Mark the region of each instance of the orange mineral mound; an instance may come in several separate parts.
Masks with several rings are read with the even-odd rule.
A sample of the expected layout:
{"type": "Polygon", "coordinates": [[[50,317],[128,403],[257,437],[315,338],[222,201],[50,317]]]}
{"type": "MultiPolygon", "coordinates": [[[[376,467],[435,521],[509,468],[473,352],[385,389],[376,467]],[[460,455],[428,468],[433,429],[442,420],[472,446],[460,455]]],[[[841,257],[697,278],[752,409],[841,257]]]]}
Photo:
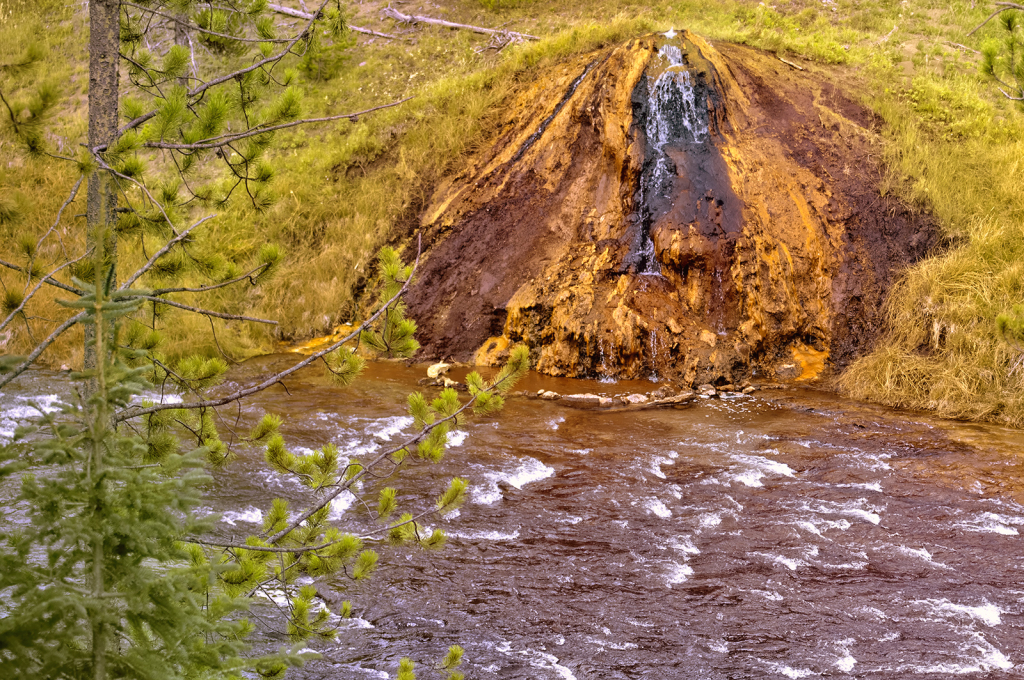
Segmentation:
{"type": "Polygon", "coordinates": [[[938,237],[934,222],[878,191],[877,119],[819,73],[797,70],[772,55],[729,44],[715,45],[684,31],[672,39],[656,34],[565,63],[518,94],[494,143],[436,189],[420,222],[426,248],[408,309],[419,324],[423,355],[487,364],[501,362],[511,344],[528,343],[537,369],[550,375],[680,379],[689,382],[733,382],[753,372],[780,379],[808,379],[826,367],[845,364],[870,344],[882,325],[882,302],[898,271],[927,253],[938,237]]]}

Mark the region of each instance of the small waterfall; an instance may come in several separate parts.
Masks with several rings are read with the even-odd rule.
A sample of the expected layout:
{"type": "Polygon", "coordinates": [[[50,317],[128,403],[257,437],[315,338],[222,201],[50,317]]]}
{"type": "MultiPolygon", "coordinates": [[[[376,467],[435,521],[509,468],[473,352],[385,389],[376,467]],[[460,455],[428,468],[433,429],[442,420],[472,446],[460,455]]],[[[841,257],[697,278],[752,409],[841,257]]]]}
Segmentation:
{"type": "Polygon", "coordinates": [[[653,328],[649,330],[649,335],[650,355],[652,370],[649,380],[656,383],[660,380],[657,370],[658,342],[658,336],[653,328]]]}
{"type": "Polygon", "coordinates": [[[599,382],[606,384],[613,384],[618,381],[609,374],[610,370],[606,360],[605,347],[605,342],[603,338],[599,336],[597,340],[598,352],[599,352],[598,377],[599,382]]]}
{"type": "Polygon", "coordinates": [[[672,190],[678,170],[668,151],[669,147],[692,145],[703,145],[709,142],[709,117],[704,98],[698,95],[698,87],[685,65],[682,51],[678,46],[669,44],[660,48],[654,67],[662,70],[656,75],[649,75],[638,87],[646,146],[644,167],[641,174],[637,199],[641,227],[630,258],[637,273],[661,275],[661,266],[656,258],[649,230],[655,219],[672,205],[672,190]]]}

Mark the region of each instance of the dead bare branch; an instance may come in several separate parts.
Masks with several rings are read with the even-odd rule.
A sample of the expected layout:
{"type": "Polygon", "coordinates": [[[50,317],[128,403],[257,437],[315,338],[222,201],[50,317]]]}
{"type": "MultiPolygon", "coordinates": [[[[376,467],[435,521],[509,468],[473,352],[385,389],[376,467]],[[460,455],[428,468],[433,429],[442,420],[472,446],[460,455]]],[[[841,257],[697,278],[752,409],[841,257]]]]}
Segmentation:
{"type": "MultiPolygon", "coordinates": [[[[266,6],[271,10],[285,15],[303,19],[309,19],[313,16],[307,12],[294,9],[271,3],[266,6]]],[[[389,39],[398,40],[402,39],[401,37],[375,31],[363,27],[347,24],[347,28],[355,32],[389,39]]]]}
{"type": "MultiPolygon", "coordinates": [[[[47,284],[77,295],[85,294],[82,291],[74,287],[56,280],[49,276],[42,279],[47,284]]],[[[0,259],[0,266],[6,267],[15,271],[22,272],[28,272],[25,268],[19,266],[0,259]]]]}
{"type": "Polygon", "coordinates": [[[10,373],[0,377],[0,388],[2,388],[19,376],[33,364],[38,358],[56,339],[80,320],[86,316],[86,312],[83,311],[68,319],[52,332],[42,343],[38,344],[28,356],[25,361],[20,364],[10,373]]]}
{"type": "Polygon", "coordinates": [[[169,241],[160,249],[139,269],[128,278],[120,287],[121,290],[125,290],[155,265],[156,261],[165,254],[177,243],[181,241],[185,238],[195,229],[207,221],[217,216],[215,215],[209,215],[201,219],[197,222],[186,229],[169,241]]]}
{"type": "Polygon", "coordinates": [[[235,315],[217,312],[183,304],[155,296],[147,295],[137,295],[132,297],[182,309],[188,311],[210,317],[232,320],[248,321],[270,325],[277,325],[278,321],[240,315],[235,315]]]}
{"type": "Polygon", "coordinates": [[[63,269],[75,264],[91,254],[92,248],[83,255],[73,260],[66,262],[50,272],[47,276],[42,278],[31,291],[26,294],[16,309],[12,311],[4,321],[0,325],[0,330],[2,330],[23,310],[26,305],[48,279],[63,269]]]}
{"type": "Polygon", "coordinates": [[[455,29],[468,30],[477,33],[488,35],[492,35],[504,33],[518,40],[538,40],[538,37],[522,33],[462,24],[420,15],[407,15],[389,6],[382,10],[382,15],[401,23],[410,24],[422,23],[455,29]]]}
{"type": "Polygon", "coordinates": [[[1024,10],[1024,5],[1008,2],[996,2],[995,5],[1000,8],[996,10],[991,14],[982,22],[966,35],[969,37],[982,28],[994,18],[1004,12],[1014,10],[1024,10]]]}

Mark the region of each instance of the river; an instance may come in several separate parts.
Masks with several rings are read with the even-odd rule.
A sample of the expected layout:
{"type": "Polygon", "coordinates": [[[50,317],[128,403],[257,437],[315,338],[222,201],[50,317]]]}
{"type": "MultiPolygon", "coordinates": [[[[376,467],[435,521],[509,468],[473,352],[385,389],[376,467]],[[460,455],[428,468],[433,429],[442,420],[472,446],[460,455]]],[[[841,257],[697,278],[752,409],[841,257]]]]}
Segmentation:
{"type": "MultiPolygon", "coordinates": [[[[428,507],[453,475],[468,477],[472,491],[459,513],[432,523],[448,532],[448,545],[440,552],[381,546],[381,567],[369,582],[328,586],[353,603],[355,618],[343,622],[337,641],[310,644],[324,655],[292,678],[394,678],[399,658],[409,655],[423,671],[454,643],[466,648],[464,672],[471,679],[881,678],[1020,677],[1024,656],[1024,464],[1024,432],[861,404],[810,388],[790,388],[731,398],[700,399],[687,408],[610,413],[579,410],[540,400],[511,398],[499,416],[469,419],[450,438],[449,452],[439,465],[412,464],[394,480],[403,510],[428,507]]],[[[242,428],[266,411],[281,414],[289,446],[312,449],[332,441],[347,455],[363,455],[396,440],[411,424],[402,407],[424,369],[396,364],[373,364],[354,386],[334,388],[317,371],[307,370],[245,403],[238,426],[242,428]]],[[[222,513],[223,536],[253,531],[274,496],[302,499],[299,486],[268,471],[257,451],[245,451],[216,477],[209,494],[211,510],[222,513]]],[[[0,437],[26,414],[27,393],[51,402],[62,377],[38,370],[16,391],[0,396],[0,437]]],[[[652,390],[652,383],[610,383],[562,380],[530,374],[521,389],[618,394],[652,390]]],[[[253,360],[231,370],[228,387],[247,384],[292,359],[278,356],[253,360]]],[[[338,522],[356,532],[372,529],[364,510],[348,499],[333,508],[338,522]]],[[[361,490],[375,499],[375,485],[361,490]]]]}

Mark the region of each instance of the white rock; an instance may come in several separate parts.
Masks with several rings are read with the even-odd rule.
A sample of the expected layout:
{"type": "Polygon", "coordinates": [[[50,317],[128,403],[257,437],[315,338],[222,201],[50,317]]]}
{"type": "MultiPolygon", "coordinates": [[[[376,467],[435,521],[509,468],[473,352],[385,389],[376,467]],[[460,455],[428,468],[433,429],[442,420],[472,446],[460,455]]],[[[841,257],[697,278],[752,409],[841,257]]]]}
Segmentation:
{"type": "Polygon", "coordinates": [[[450,369],[451,365],[443,362],[440,362],[430,366],[427,370],[427,376],[432,379],[435,379],[445,374],[450,369]]]}

